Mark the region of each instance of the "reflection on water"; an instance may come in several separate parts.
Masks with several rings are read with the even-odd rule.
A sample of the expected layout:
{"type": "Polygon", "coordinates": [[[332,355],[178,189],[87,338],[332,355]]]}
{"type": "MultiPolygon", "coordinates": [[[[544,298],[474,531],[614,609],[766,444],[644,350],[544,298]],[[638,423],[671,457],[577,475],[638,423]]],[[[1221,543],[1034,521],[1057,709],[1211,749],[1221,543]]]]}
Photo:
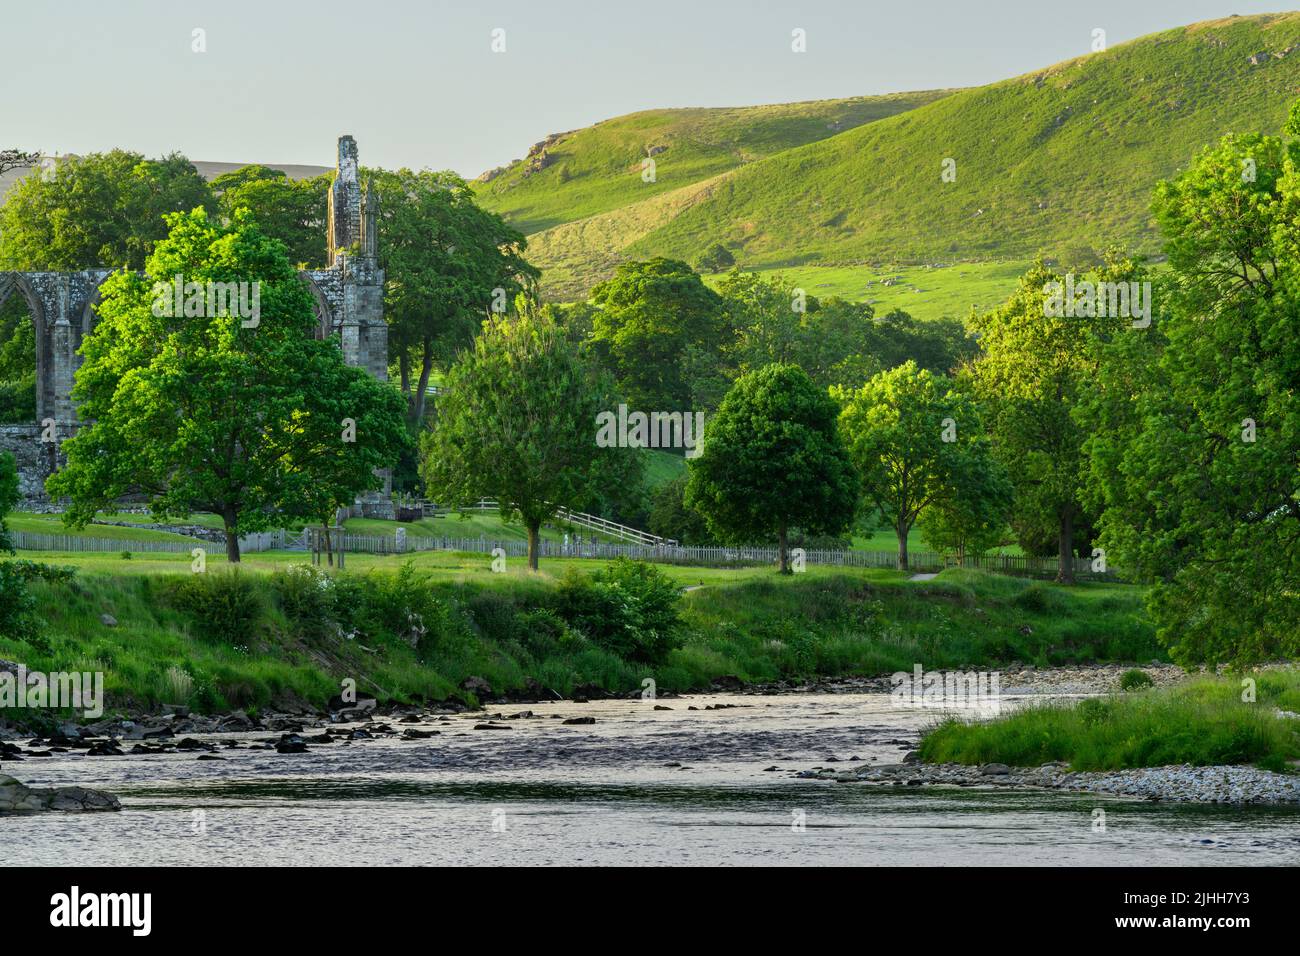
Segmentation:
{"type": "Polygon", "coordinates": [[[285,755],[242,749],[221,752],[225,760],[198,762],[192,754],[112,758],[63,757],[5,765],[3,770],[37,786],[77,783],[111,789],[123,799],[124,812],[110,815],[47,815],[0,818],[0,843],[7,863],[291,865],[296,864],[917,864],[921,865],[1278,864],[1300,859],[1300,809],[1165,805],[1075,794],[974,789],[886,788],[793,779],[792,771],[833,762],[896,761],[932,716],[891,709],[886,694],[822,697],[704,697],[666,702],[672,711],[655,711],[643,701],[536,705],[502,711],[512,731],[473,731],[482,715],[427,723],[441,735],[412,743],[391,739],[314,746],[308,755],[285,755]],[[563,725],[558,718],[579,714],[596,716],[595,725],[563,725]],[[721,702],[744,705],[721,711],[686,710],[721,702]],[[1105,810],[1105,832],[1095,830],[1097,808],[1105,810]],[[508,720],[525,709],[534,717],[508,720]]]}

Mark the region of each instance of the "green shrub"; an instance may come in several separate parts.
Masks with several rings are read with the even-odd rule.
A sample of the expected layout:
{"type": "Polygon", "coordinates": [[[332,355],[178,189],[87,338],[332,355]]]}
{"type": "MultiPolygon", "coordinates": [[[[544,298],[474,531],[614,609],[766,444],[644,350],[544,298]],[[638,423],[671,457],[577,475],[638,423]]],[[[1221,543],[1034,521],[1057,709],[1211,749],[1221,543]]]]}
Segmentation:
{"type": "Polygon", "coordinates": [[[268,609],[266,597],[255,578],[242,575],[237,569],[227,571],[197,574],[169,582],[169,602],[190,619],[197,629],[210,639],[223,640],[232,644],[241,644],[258,630],[263,623],[268,609]]]}
{"type": "Polygon", "coordinates": [[[537,608],[517,614],[515,625],[519,642],[536,661],[543,661],[550,657],[561,655],[566,656],[582,652],[588,645],[583,636],[571,629],[563,618],[550,608],[537,608]]]}
{"type": "Polygon", "coordinates": [[[557,593],[557,604],[560,613],[569,624],[598,645],[626,660],[653,664],[662,662],[671,650],[680,645],[680,594],[676,585],[657,566],[620,557],[606,568],[587,576],[571,571],[560,582],[557,593]]]}
{"type": "Polygon", "coordinates": [[[36,640],[39,633],[39,620],[36,615],[37,602],[28,585],[29,579],[17,561],[2,561],[0,565],[0,635],[30,642],[36,640]]]}
{"type": "Polygon", "coordinates": [[[332,576],[309,565],[296,565],[275,572],[271,579],[271,586],[283,614],[300,636],[311,638],[337,635],[339,628],[337,609],[337,590],[332,576]]]}
{"type": "Polygon", "coordinates": [[[1152,687],[1154,683],[1153,679],[1143,671],[1136,669],[1131,669],[1124,672],[1121,676],[1119,683],[1121,690],[1128,691],[1152,687]]]}
{"type": "Polygon", "coordinates": [[[1062,610],[1063,602],[1059,594],[1044,584],[1036,582],[1027,587],[1013,598],[1012,604],[1022,610],[1043,613],[1062,610]]]}
{"type": "Polygon", "coordinates": [[[450,626],[449,607],[435,595],[428,573],[418,572],[408,561],[396,574],[379,573],[366,575],[362,582],[364,618],[368,633],[391,636],[418,648],[446,633],[450,626]]]}

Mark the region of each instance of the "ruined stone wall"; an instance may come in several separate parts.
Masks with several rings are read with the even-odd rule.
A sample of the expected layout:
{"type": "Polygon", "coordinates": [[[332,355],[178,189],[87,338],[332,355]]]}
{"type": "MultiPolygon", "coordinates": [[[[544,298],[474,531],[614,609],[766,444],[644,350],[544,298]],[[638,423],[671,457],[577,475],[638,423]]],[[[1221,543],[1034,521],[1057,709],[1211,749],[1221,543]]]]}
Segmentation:
{"type": "Polygon", "coordinates": [[[16,458],[21,494],[29,503],[36,504],[47,501],[44,488],[44,480],[63,462],[56,443],[41,442],[42,427],[34,425],[0,425],[0,453],[12,453],[16,458]]]}
{"type": "MultiPolygon", "coordinates": [[[[32,506],[45,501],[44,480],[59,464],[56,443],[41,442],[42,423],[53,427],[60,440],[75,432],[78,412],[71,396],[75,375],[83,360],[77,351],[97,320],[94,310],[100,284],[111,273],[107,270],[86,270],[77,272],[0,272],[0,305],[13,294],[22,295],[32,316],[37,342],[37,423],[0,426],[0,451],[12,451],[17,458],[23,495],[32,506]]],[[[346,363],[365,369],[378,380],[387,380],[387,327],[383,310],[384,272],[378,267],[377,248],[378,201],[373,189],[361,190],[357,146],[351,135],[339,138],[336,176],[329,195],[329,267],[299,273],[314,295],[320,338],[338,335],[346,363]]]]}

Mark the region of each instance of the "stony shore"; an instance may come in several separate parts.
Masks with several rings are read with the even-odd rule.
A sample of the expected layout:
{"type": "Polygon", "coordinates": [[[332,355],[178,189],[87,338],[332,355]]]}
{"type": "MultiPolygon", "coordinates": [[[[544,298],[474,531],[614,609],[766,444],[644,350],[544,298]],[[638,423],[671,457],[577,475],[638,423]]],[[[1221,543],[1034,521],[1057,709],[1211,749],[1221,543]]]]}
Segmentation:
{"type": "MultiPolygon", "coordinates": [[[[1147,674],[1156,686],[1169,686],[1188,679],[1191,675],[1175,664],[1152,662],[1146,665],[1120,664],[1105,664],[1039,668],[1014,665],[1004,668],[987,668],[987,672],[998,674],[1001,694],[1017,696],[1042,695],[1085,695],[1102,694],[1119,690],[1120,676],[1131,670],[1139,670],[1147,674]]],[[[813,694],[889,693],[895,685],[890,674],[871,677],[825,678],[803,682],[783,681],[765,684],[741,685],[725,688],[748,694],[813,694]]],[[[980,666],[961,670],[986,670],[980,666]]]]}
{"type": "Polygon", "coordinates": [[[864,765],[850,771],[837,768],[817,768],[796,774],[801,778],[897,787],[937,785],[942,786],[1063,790],[1124,796],[1156,801],[1243,804],[1300,803],[1300,776],[1286,775],[1244,766],[1196,767],[1187,765],[1100,772],[1073,772],[1063,763],[1048,763],[1036,768],[1014,768],[1001,764],[971,765],[906,763],[883,765],[864,765]]]}

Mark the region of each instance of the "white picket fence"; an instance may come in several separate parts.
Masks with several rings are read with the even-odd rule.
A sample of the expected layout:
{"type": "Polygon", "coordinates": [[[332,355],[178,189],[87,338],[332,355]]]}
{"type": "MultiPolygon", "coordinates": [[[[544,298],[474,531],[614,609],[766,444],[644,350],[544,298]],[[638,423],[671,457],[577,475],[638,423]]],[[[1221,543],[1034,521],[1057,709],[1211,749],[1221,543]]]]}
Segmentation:
{"type": "MultiPolygon", "coordinates": [[[[662,545],[653,546],[591,541],[565,543],[543,539],[539,543],[539,556],[606,559],[624,557],[661,563],[713,566],[745,566],[774,565],[779,561],[777,548],[662,545]]],[[[489,554],[499,547],[507,556],[522,557],[527,555],[527,541],[520,539],[464,538],[407,535],[400,541],[397,537],[346,533],[341,537],[348,552],[386,555],[438,550],[489,554]]],[[[962,566],[1020,577],[1055,578],[1058,570],[1058,559],[1005,555],[986,555],[978,558],[968,557],[962,566]]],[[[878,568],[896,568],[897,553],[892,551],[826,550],[804,550],[805,563],[815,565],[878,568]]],[[[910,551],[909,569],[916,572],[935,571],[956,566],[957,562],[935,552],[910,551]]],[[[1075,558],[1075,575],[1080,579],[1115,580],[1115,574],[1094,572],[1089,558],[1075,558]]]]}
{"type": "MultiPolygon", "coordinates": [[[[194,548],[202,548],[209,553],[224,553],[224,545],[196,538],[187,540],[107,538],[73,534],[57,534],[17,531],[10,533],[16,549],[76,553],[108,552],[157,553],[176,553],[191,554],[194,548]]],[[[241,552],[252,553],[291,548],[301,536],[281,531],[254,533],[240,538],[241,552]]]]}
{"type": "MultiPolygon", "coordinates": [[[[664,563],[721,567],[776,565],[778,558],[777,548],[662,545],[584,541],[567,543],[544,539],[539,542],[539,557],[610,559],[620,557],[664,563]]],[[[509,557],[524,557],[528,553],[526,540],[414,535],[373,535],[344,532],[333,536],[334,545],[347,552],[386,555],[438,551],[490,554],[499,549],[509,557]]],[[[213,554],[224,552],[222,545],[197,539],[191,541],[114,539],[26,532],[12,532],[16,549],[61,552],[191,553],[198,546],[213,554]]],[[[1022,577],[1055,579],[1058,567],[1057,559],[1006,555],[987,555],[965,560],[963,567],[1022,577]]],[[[875,568],[896,568],[898,555],[893,551],[805,550],[802,559],[812,565],[875,568]]],[[[240,549],[246,554],[274,550],[305,550],[305,532],[292,533],[281,530],[242,536],[240,549]]],[[[909,570],[916,572],[936,571],[957,565],[955,561],[935,552],[915,551],[909,553],[909,570]]],[[[1077,579],[1118,580],[1114,572],[1094,572],[1089,558],[1075,558],[1075,572],[1077,579]]]]}

